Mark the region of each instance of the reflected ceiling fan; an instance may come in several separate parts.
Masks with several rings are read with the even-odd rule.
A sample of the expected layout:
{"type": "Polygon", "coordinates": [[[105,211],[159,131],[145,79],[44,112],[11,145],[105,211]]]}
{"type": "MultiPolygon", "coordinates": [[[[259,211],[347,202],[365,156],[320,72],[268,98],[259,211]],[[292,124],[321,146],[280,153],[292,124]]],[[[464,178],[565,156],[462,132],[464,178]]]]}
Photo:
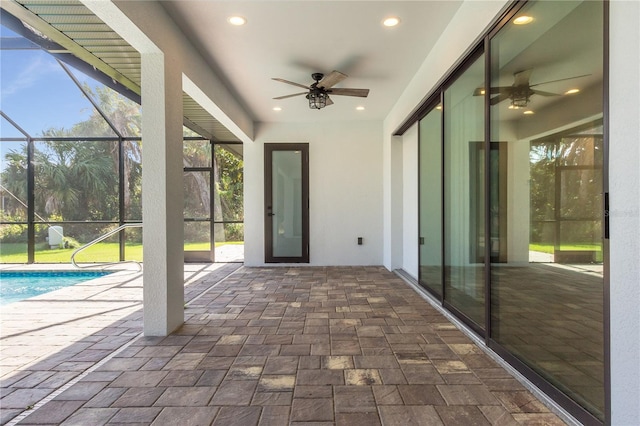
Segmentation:
{"type": "Polygon", "coordinates": [[[321,73],[313,73],[312,77],[315,82],[308,86],[279,78],[272,78],[273,80],[307,89],[307,91],[273,98],[274,99],[283,99],[303,95],[309,100],[309,107],[312,109],[321,109],[334,103],[328,95],[352,96],[359,97],[367,97],[370,89],[336,88],[332,87],[346,78],[347,75],[335,70],[326,76],[321,73]]]}
{"type": "MultiPolygon", "coordinates": [[[[546,92],[532,88],[540,85],[579,78],[588,76],[589,74],[542,82],[534,84],[530,84],[530,79],[533,69],[528,69],[514,74],[514,82],[512,86],[507,86],[491,87],[490,95],[496,95],[490,99],[490,104],[495,105],[505,100],[510,99],[511,103],[509,108],[514,109],[526,108],[532,95],[549,96],[558,96],[561,94],[546,92]]],[[[477,88],[474,92],[474,96],[478,96],[485,95],[486,92],[484,88],[477,88]]]]}

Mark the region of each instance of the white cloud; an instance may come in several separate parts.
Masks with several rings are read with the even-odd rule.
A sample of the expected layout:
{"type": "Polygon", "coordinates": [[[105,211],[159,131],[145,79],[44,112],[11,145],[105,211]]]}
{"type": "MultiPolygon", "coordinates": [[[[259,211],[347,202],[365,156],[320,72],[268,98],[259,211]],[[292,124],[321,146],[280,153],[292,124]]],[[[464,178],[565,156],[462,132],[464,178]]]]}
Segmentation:
{"type": "Polygon", "coordinates": [[[3,100],[8,97],[31,87],[46,79],[50,79],[52,74],[62,72],[61,68],[56,62],[49,58],[39,55],[34,55],[27,67],[22,70],[11,80],[7,81],[5,76],[3,77],[2,90],[0,95],[3,100]]]}

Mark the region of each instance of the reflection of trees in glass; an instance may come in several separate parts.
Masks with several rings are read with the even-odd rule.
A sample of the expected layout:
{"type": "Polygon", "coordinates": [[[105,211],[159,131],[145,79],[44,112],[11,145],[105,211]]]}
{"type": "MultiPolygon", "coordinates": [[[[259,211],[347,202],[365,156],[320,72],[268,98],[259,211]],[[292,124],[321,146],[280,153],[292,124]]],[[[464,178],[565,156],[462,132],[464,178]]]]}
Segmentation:
{"type": "Polygon", "coordinates": [[[530,207],[531,233],[531,242],[554,242],[554,229],[551,225],[555,215],[555,143],[550,143],[542,142],[533,144],[532,142],[530,150],[530,195],[531,203],[530,207]]]}
{"type": "Polygon", "coordinates": [[[550,244],[583,243],[598,243],[600,238],[602,211],[602,129],[601,125],[591,126],[588,130],[553,136],[531,143],[530,154],[530,166],[531,182],[530,189],[531,211],[531,241],[550,244]]]}

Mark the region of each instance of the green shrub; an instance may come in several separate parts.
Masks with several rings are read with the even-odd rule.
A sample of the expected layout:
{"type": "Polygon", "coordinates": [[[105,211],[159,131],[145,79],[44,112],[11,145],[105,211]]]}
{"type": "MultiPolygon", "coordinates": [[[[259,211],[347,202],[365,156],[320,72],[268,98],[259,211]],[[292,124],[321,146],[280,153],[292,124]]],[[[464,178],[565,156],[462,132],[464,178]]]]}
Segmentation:
{"type": "Polygon", "coordinates": [[[225,233],[226,241],[244,241],[244,224],[240,223],[226,223],[225,226],[225,233]]]}
{"type": "Polygon", "coordinates": [[[62,241],[59,248],[64,249],[73,249],[78,248],[82,246],[82,244],[75,239],[74,238],[65,236],[62,241]]]}
{"type": "Polygon", "coordinates": [[[27,238],[26,236],[27,230],[27,226],[18,224],[13,225],[11,224],[4,224],[0,226],[0,239],[4,243],[10,243],[25,242],[27,238]]]}

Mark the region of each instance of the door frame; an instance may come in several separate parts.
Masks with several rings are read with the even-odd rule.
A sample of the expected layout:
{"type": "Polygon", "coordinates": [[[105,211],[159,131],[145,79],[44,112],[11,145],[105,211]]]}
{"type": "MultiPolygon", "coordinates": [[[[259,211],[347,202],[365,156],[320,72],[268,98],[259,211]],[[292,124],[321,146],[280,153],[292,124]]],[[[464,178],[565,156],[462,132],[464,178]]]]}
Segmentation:
{"type": "MultiPolygon", "coordinates": [[[[215,200],[216,186],[216,170],[219,170],[220,165],[216,163],[216,146],[231,152],[230,146],[239,146],[242,154],[243,143],[238,141],[228,141],[226,142],[216,141],[202,137],[196,136],[192,137],[183,137],[183,145],[185,141],[208,141],[211,148],[210,166],[192,166],[183,168],[183,174],[191,172],[205,172],[209,173],[209,188],[210,192],[209,209],[209,216],[205,218],[183,218],[183,223],[209,222],[209,230],[210,250],[184,250],[184,263],[216,263],[216,245],[215,230],[217,225],[223,225],[237,223],[244,224],[244,217],[240,220],[225,220],[224,215],[220,216],[218,220],[216,220],[215,210],[218,204],[215,200]]],[[[238,259],[224,262],[227,263],[239,263],[238,259]]],[[[242,173],[242,181],[244,187],[244,173],[242,173]]]]}
{"type": "Polygon", "coordinates": [[[264,143],[264,209],[265,263],[309,263],[309,253],[309,143],[264,143]],[[302,178],[301,198],[302,218],[302,255],[298,257],[278,257],[273,255],[273,230],[272,209],[273,186],[272,177],[272,155],[274,151],[300,151],[302,156],[302,168],[301,172],[302,178]]]}
{"type": "Polygon", "coordinates": [[[209,173],[210,200],[209,211],[209,217],[205,218],[185,218],[183,212],[183,227],[185,223],[205,222],[209,222],[210,234],[210,238],[211,250],[183,250],[184,260],[185,263],[211,263],[215,262],[215,242],[214,242],[212,213],[214,210],[213,202],[214,174],[214,168],[213,164],[214,158],[214,148],[213,141],[203,137],[183,137],[183,146],[186,141],[207,141],[211,148],[211,164],[208,166],[199,166],[183,167],[183,177],[187,173],[209,173]]]}

